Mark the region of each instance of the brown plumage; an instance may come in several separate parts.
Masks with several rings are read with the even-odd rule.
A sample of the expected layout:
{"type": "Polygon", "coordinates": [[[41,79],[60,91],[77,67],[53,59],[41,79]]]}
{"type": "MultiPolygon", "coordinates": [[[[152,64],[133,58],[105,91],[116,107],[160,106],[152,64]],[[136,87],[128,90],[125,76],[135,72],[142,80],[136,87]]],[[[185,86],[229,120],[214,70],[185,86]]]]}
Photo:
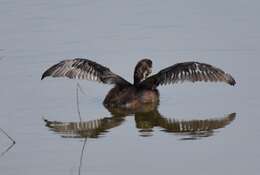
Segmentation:
{"type": "Polygon", "coordinates": [[[42,79],[49,76],[56,77],[66,77],[74,79],[83,79],[95,81],[107,84],[114,84],[115,86],[108,94],[103,102],[107,106],[119,106],[127,108],[134,108],[142,106],[142,104],[151,103],[159,103],[159,93],[157,89],[159,85],[175,84],[179,82],[189,81],[190,82],[197,82],[201,81],[210,82],[223,82],[233,86],[236,84],[235,79],[229,74],[220,69],[208,64],[196,62],[185,62],[176,64],[164,69],[149,77],[152,71],[152,61],[148,59],[142,59],[137,64],[134,71],[134,83],[132,84],[118,75],[110,71],[110,69],[95,62],[87,59],[77,58],[75,59],[62,61],[46,70],[42,75],[42,79]]]}

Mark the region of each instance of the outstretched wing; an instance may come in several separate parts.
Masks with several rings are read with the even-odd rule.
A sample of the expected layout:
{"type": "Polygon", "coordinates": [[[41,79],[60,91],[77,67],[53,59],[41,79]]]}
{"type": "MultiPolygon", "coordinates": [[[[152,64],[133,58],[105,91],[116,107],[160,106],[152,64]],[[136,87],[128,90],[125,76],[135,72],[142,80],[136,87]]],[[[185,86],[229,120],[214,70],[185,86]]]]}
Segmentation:
{"type": "Polygon", "coordinates": [[[199,81],[212,82],[224,82],[234,86],[236,83],[234,79],[231,75],[226,73],[222,70],[211,65],[203,63],[195,62],[186,62],[182,63],[179,63],[169,67],[162,70],[158,73],[150,77],[143,81],[140,85],[142,86],[155,88],[160,85],[172,84],[185,81],[195,82],[199,81]]]}
{"type": "Polygon", "coordinates": [[[86,59],[79,58],[75,58],[75,59],[68,60],[64,60],[52,66],[44,72],[41,79],[45,79],[44,78],[49,76],[56,77],[67,77],[71,79],[83,79],[95,81],[100,82],[107,84],[130,84],[130,83],[118,75],[110,71],[110,69],[99,64],[93,61],[86,59]]]}

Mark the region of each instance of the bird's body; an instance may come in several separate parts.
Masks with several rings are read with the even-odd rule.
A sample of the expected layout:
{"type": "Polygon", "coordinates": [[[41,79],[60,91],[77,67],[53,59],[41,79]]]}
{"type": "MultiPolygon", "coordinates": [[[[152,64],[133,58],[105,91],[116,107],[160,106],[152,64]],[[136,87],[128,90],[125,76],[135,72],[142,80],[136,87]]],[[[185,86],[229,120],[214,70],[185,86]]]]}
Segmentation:
{"type": "Polygon", "coordinates": [[[110,69],[88,59],[76,58],[77,59],[66,60],[62,61],[46,70],[42,75],[42,79],[48,76],[57,77],[64,77],[91,80],[107,84],[114,84],[114,88],[111,89],[107,95],[103,103],[107,107],[120,107],[130,109],[134,109],[142,107],[143,104],[150,104],[159,105],[159,92],[156,88],[160,85],[172,84],[185,81],[196,82],[200,81],[211,82],[224,82],[234,86],[236,83],[233,77],[220,69],[204,63],[194,62],[189,62],[179,63],[166,68],[151,76],[150,77],[152,66],[152,61],[148,59],[142,59],[137,64],[134,71],[134,83],[132,84],[118,75],[110,71],[110,69]]]}
{"type": "Polygon", "coordinates": [[[151,103],[157,105],[159,102],[159,93],[157,89],[152,90],[152,89],[143,88],[139,88],[133,85],[129,85],[131,86],[119,87],[121,86],[116,86],[109,91],[103,103],[106,107],[116,107],[121,106],[121,107],[133,109],[134,108],[139,108],[143,105],[141,104],[146,104],[151,103]]]}

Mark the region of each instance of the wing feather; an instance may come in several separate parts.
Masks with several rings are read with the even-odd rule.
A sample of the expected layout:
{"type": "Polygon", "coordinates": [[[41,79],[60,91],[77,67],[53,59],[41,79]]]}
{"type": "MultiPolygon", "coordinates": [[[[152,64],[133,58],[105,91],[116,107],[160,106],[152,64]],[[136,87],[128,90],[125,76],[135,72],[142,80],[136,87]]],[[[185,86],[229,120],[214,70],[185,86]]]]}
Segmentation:
{"type": "Polygon", "coordinates": [[[66,77],[72,79],[83,79],[100,82],[107,84],[130,84],[130,83],[118,75],[110,71],[110,69],[95,62],[87,59],[79,58],[74,58],[76,59],[64,60],[52,66],[44,72],[41,79],[45,79],[44,78],[49,76],[54,77],[66,77]]]}
{"type": "Polygon", "coordinates": [[[236,84],[235,79],[229,74],[220,69],[208,64],[196,62],[185,62],[183,63],[179,63],[169,67],[162,70],[156,74],[148,78],[141,83],[141,86],[155,88],[160,85],[174,84],[180,82],[188,81],[193,82],[201,81],[208,82],[224,82],[229,84],[233,86],[236,84]]]}

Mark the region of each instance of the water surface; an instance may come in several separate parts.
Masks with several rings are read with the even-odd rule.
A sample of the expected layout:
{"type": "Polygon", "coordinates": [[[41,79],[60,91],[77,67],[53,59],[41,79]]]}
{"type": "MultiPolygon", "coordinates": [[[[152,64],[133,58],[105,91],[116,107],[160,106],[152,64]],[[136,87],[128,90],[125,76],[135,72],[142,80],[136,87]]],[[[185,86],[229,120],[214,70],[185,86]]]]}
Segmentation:
{"type": "MultiPolygon", "coordinates": [[[[260,146],[259,112],[260,96],[258,92],[260,74],[259,70],[260,44],[259,1],[221,1],[211,2],[202,0],[196,1],[168,1],[158,2],[132,0],[127,2],[111,1],[36,1],[0,0],[0,77],[1,81],[0,94],[0,127],[10,135],[17,143],[0,158],[0,173],[6,175],[25,174],[29,175],[66,174],[104,174],[108,175],[123,174],[216,174],[259,174],[260,146]],[[102,105],[103,98],[111,87],[92,82],[63,79],[47,79],[40,82],[41,74],[45,69],[61,60],[74,57],[87,57],[111,68],[113,72],[118,73],[130,81],[132,77],[134,67],[139,58],[148,57],[154,61],[154,73],[174,63],[193,60],[212,64],[232,74],[238,82],[235,88],[224,84],[188,83],[159,88],[161,95],[160,105],[154,114],[128,114],[117,118],[102,105]],[[79,93],[79,106],[83,124],[79,124],[76,97],[77,81],[81,85],[85,93],[79,93]],[[70,125],[73,130],[61,130],[53,126],[65,126],[70,125]],[[59,125],[48,125],[44,119],[59,125]],[[80,132],[76,126],[85,126],[80,132]],[[87,126],[93,121],[98,121],[91,124],[92,130],[87,126]]],[[[0,131],[0,155],[13,145],[11,141],[0,131]]]]}

